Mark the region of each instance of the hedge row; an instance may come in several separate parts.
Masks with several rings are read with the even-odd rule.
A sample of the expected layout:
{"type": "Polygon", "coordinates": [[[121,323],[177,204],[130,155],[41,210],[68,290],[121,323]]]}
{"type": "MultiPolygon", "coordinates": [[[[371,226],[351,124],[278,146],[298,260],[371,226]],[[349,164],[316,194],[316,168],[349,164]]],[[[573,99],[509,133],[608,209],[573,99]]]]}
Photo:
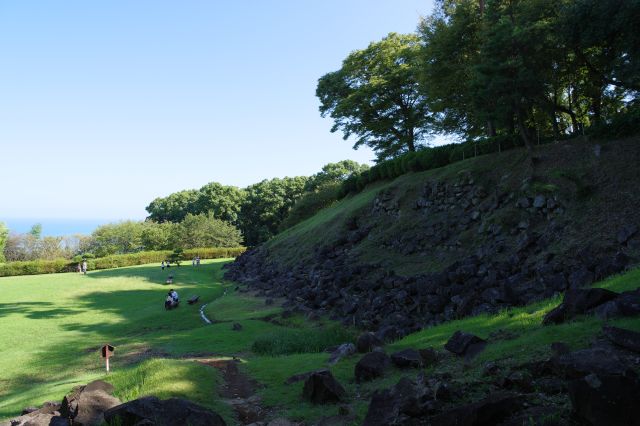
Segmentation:
{"type": "MultiPolygon", "coordinates": [[[[52,273],[71,272],[76,271],[77,266],[77,262],[73,262],[66,259],[59,259],[55,260],[43,260],[12,262],[0,264],[0,277],[26,275],[47,274],[52,273]]],[[[96,270],[138,265],[159,262],[168,258],[172,253],[172,251],[146,251],[129,254],[115,255],[92,259],[87,259],[87,264],[88,270],[96,270]]],[[[246,250],[243,246],[235,248],[206,248],[190,249],[184,250],[182,259],[188,261],[197,256],[203,259],[230,258],[236,257],[246,250]]]]}
{"type": "Polygon", "coordinates": [[[518,135],[504,135],[475,141],[453,144],[423,149],[419,151],[406,153],[396,158],[379,163],[361,174],[352,176],[343,183],[340,196],[345,196],[350,193],[358,192],[371,183],[387,179],[392,179],[409,172],[417,172],[429,170],[441,167],[479,155],[494,153],[523,146],[521,139],[518,135]]]}

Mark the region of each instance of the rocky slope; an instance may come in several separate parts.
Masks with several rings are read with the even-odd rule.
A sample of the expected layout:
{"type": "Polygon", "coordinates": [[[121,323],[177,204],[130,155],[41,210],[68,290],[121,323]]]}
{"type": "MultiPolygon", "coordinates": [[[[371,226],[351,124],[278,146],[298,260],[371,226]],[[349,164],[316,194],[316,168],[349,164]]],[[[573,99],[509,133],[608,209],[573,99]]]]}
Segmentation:
{"type": "Polygon", "coordinates": [[[532,160],[521,150],[472,159],[433,171],[407,174],[393,181],[370,188],[341,202],[278,236],[268,243],[247,252],[230,265],[225,277],[260,290],[267,296],[285,296],[289,309],[329,315],[346,323],[377,332],[380,338],[393,339],[429,325],[469,315],[497,311],[509,306],[522,305],[551,296],[570,288],[581,288],[636,263],[640,250],[640,193],[637,189],[640,184],[640,146],[638,138],[610,142],[577,140],[539,147],[532,160]]]}

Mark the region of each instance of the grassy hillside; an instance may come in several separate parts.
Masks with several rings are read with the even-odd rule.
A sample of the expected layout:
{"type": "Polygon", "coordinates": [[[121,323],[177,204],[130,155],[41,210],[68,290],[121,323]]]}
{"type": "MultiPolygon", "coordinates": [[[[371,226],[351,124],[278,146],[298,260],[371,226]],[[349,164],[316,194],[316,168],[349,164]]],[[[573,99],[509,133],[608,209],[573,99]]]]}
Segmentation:
{"type": "MultiPolygon", "coordinates": [[[[394,180],[374,184],[278,235],[264,245],[269,257],[280,264],[288,266],[312,261],[316,252],[324,246],[339,245],[351,221],[356,221],[359,228],[369,230],[367,237],[350,249],[348,254],[354,262],[377,263],[404,276],[436,271],[472,252],[488,239],[481,230],[495,224],[503,228],[507,236],[507,249],[497,258],[505,258],[512,253],[515,243],[509,240],[520,222],[527,221],[527,232],[547,233],[550,220],[534,220],[515,204],[519,198],[541,196],[556,199],[564,211],[552,219],[562,228],[561,238],[553,241],[545,252],[563,253],[573,247],[600,247],[615,244],[616,234],[624,223],[640,224],[640,211],[634,207],[640,203],[640,172],[636,166],[640,161],[640,142],[637,138],[615,141],[595,141],[575,140],[537,147],[533,164],[522,149],[468,159],[439,169],[417,173],[408,173],[394,180]],[[454,186],[463,180],[470,181],[487,194],[486,199],[496,198],[501,203],[498,209],[484,213],[466,229],[453,228],[458,218],[451,218],[448,212],[427,215],[415,206],[426,186],[436,183],[454,186]],[[439,229],[451,227],[451,232],[439,241],[424,237],[417,250],[408,253],[406,242],[411,242],[412,236],[428,234],[433,224],[439,229]],[[394,208],[392,214],[374,212],[374,201],[378,198],[394,208]]],[[[467,209],[470,216],[473,209],[467,209]]]]}
{"type": "MultiPolygon", "coordinates": [[[[185,266],[171,270],[175,277],[175,286],[183,299],[197,293],[208,304],[204,312],[216,323],[206,326],[199,317],[198,307],[185,305],[174,311],[165,312],[161,304],[168,287],[163,284],[166,273],[153,265],[94,272],[87,275],[61,274],[0,279],[3,297],[0,307],[0,340],[3,346],[0,356],[0,418],[10,418],[26,406],[40,404],[47,400],[58,400],[75,385],[101,378],[115,384],[117,396],[124,401],[151,394],[164,398],[174,396],[187,398],[220,412],[230,424],[237,424],[233,412],[220,395],[224,379],[218,371],[200,362],[238,355],[243,361],[241,370],[259,383],[257,390],[269,418],[283,416],[312,423],[322,418],[332,417],[335,424],[361,424],[373,390],[393,385],[402,376],[414,376],[419,371],[391,369],[383,378],[363,384],[355,383],[353,371],[359,356],[351,356],[328,368],[347,389],[347,416],[339,416],[339,405],[317,406],[304,402],[301,396],[303,383],[283,384],[289,376],[327,367],[329,355],[324,348],[355,339],[355,332],[324,319],[311,321],[299,316],[284,315],[277,299],[274,304],[266,304],[264,299],[236,290],[234,284],[220,281],[222,261],[213,261],[196,268],[185,266]],[[112,361],[113,373],[105,375],[97,350],[106,341],[116,346],[116,355],[112,361]],[[234,323],[241,324],[241,331],[231,330],[234,323]]],[[[454,357],[446,357],[437,367],[426,370],[430,374],[450,373],[458,385],[467,385],[481,392],[486,380],[482,376],[483,364],[493,360],[505,368],[548,357],[550,342],[564,341],[574,348],[584,347],[600,332],[602,321],[593,317],[583,317],[562,325],[542,327],[541,318],[560,301],[558,297],[525,307],[451,322],[417,332],[386,346],[387,353],[406,348],[433,347],[440,351],[455,330],[464,330],[488,339],[490,343],[483,354],[466,366],[454,357]]],[[[623,291],[640,287],[640,268],[596,284],[614,291],[623,291]]],[[[611,324],[640,331],[640,318],[613,320],[611,324]]]]}

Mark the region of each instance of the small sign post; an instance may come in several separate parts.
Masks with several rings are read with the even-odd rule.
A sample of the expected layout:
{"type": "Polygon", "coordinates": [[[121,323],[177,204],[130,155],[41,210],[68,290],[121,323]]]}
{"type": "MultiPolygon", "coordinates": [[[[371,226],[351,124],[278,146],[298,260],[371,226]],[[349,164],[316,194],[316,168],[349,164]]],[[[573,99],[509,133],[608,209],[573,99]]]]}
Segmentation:
{"type": "Polygon", "coordinates": [[[101,348],[101,356],[106,359],[105,360],[106,366],[106,370],[108,373],[110,369],[109,366],[109,358],[113,355],[115,348],[114,346],[107,344],[101,348]]]}

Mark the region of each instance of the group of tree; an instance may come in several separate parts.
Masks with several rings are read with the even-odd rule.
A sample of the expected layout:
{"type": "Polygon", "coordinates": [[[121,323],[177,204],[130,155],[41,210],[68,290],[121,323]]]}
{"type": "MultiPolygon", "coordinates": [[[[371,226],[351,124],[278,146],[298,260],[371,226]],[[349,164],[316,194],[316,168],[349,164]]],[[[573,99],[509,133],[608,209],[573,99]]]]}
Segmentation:
{"type": "Polygon", "coordinates": [[[364,145],[372,147],[380,161],[425,147],[431,134],[448,134],[467,140],[504,135],[517,135],[530,150],[540,135],[557,139],[584,131],[589,126],[600,126],[629,111],[637,112],[640,85],[640,0],[437,0],[434,13],[423,19],[415,34],[403,35],[393,33],[361,50],[354,51],[344,61],[341,68],[320,78],[316,93],[321,102],[320,113],[335,120],[332,131],[342,131],[345,139],[355,137],[355,148],[364,145]]]}
{"type": "Polygon", "coordinates": [[[175,223],[187,220],[188,216],[207,215],[211,218],[221,221],[240,230],[246,245],[253,246],[269,239],[285,227],[289,227],[310,216],[320,209],[325,207],[336,201],[341,183],[352,175],[365,171],[369,167],[350,160],[325,165],[319,173],[309,177],[304,176],[277,178],[262,181],[242,189],[213,182],[208,184],[197,190],[187,190],[178,192],[153,200],[146,208],[149,214],[148,220],[160,227],[170,227],[175,223]]]}
{"type": "Polygon", "coordinates": [[[41,236],[41,225],[35,224],[29,233],[9,233],[5,225],[0,222],[0,261],[15,261],[69,259],[78,256],[101,257],[116,254],[132,253],[149,250],[169,250],[208,247],[240,247],[243,242],[241,233],[237,228],[228,222],[217,219],[210,213],[192,214],[188,212],[181,222],[128,221],[106,224],[98,227],[89,235],[57,236],[41,236]]]}

